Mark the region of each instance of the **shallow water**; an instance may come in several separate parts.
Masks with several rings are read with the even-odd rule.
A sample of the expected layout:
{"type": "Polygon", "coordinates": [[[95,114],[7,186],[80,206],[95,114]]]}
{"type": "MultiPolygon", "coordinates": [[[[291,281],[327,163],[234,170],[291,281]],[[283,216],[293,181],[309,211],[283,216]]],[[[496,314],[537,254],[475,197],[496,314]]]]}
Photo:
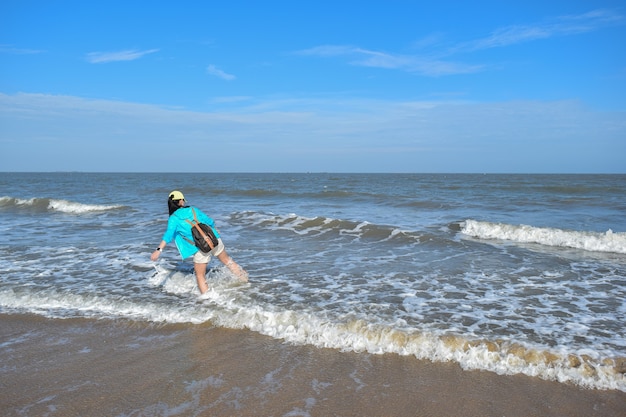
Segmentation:
{"type": "Polygon", "coordinates": [[[437,361],[452,361],[467,369],[487,370],[503,374],[522,374],[593,388],[626,390],[623,368],[626,343],[626,175],[462,175],[356,174],[95,174],[74,173],[28,174],[0,174],[0,312],[6,314],[34,313],[49,318],[125,319],[142,323],[205,323],[229,329],[247,329],[293,344],[335,348],[351,352],[392,353],[437,361]],[[214,260],[208,276],[211,292],[199,298],[191,264],[180,259],[173,245],[167,247],[160,261],[153,264],[148,257],[160,240],[167,221],[165,198],[172,189],[181,189],[189,201],[215,219],[230,254],[250,272],[251,282],[241,286],[214,260]]]}

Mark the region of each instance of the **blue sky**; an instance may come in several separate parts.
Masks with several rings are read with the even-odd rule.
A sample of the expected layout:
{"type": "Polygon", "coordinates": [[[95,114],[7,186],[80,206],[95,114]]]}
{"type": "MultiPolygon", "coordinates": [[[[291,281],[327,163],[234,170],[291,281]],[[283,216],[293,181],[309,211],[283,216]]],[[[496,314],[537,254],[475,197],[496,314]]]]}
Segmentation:
{"type": "Polygon", "coordinates": [[[4,0],[0,5],[0,171],[211,172],[401,172],[626,173],[626,4],[622,1],[383,1],[125,1],[104,2],[4,0]]]}

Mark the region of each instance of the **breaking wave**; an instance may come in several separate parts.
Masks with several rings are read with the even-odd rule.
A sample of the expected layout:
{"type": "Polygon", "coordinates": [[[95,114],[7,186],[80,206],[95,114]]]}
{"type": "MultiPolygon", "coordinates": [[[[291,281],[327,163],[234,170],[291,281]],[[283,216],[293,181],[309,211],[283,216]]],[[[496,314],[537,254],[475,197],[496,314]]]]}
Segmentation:
{"type": "MultiPolygon", "coordinates": [[[[626,357],[605,357],[591,350],[570,351],[558,350],[503,340],[482,340],[406,327],[405,323],[383,324],[370,322],[366,319],[348,319],[341,321],[328,317],[322,312],[312,312],[283,309],[252,302],[230,285],[222,283],[200,298],[200,302],[174,307],[150,300],[104,299],[95,295],[80,294],[52,291],[16,291],[9,289],[0,290],[0,305],[6,310],[19,310],[54,318],[77,317],[127,319],[166,323],[208,323],[225,328],[246,329],[291,343],[356,352],[379,354],[391,353],[439,362],[455,362],[465,369],[487,370],[500,374],[524,374],[554,381],[572,383],[586,388],[626,390],[626,357]]],[[[152,285],[161,286],[167,293],[188,294],[190,281],[185,273],[162,270],[150,280],[152,285]]]]}
{"type": "Polygon", "coordinates": [[[93,212],[99,212],[124,208],[120,205],[106,205],[86,204],[59,199],[41,198],[22,199],[5,196],[0,198],[0,209],[19,209],[29,210],[37,212],[57,212],[73,214],[81,214],[93,212]]]}
{"type": "Polygon", "coordinates": [[[241,223],[249,227],[253,227],[261,229],[294,233],[301,236],[315,237],[322,236],[326,238],[342,237],[359,240],[370,241],[402,241],[413,242],[420,241],[425,238],[423,233],[407,230],[390,225],[383,225],[362,221],[338,219],[324,216],[308,217],[295,214],[277,214],[253,212],[249,211],[233,214],[231,219],[232,223],[241,223]]]}
{"type": "Polygon", "coordinates": [[[499,223],[495,223],[472,220],[467,220],[461,224],[461,232],[465,235],[480,239],[489,239],[509,241],[521,243],[533,243],[548,246],[572,248],[595,252],[604,252],[626,254],[626,232],[617,233],[610,230],[604,233],[588,231],[574,231],[551,228],[536,227],[525,225],[514,225],[499,223]]]}

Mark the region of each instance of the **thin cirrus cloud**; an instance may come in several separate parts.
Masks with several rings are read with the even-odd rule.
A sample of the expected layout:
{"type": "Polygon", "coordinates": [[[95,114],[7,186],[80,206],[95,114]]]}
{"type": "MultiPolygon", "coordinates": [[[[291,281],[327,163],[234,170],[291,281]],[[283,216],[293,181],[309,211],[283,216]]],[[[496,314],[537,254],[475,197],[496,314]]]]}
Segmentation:
{"type": "Polygon", "coordinates": [[[12,45],[0,44],[0,53],[4,53],[20,55],[37,54],[44,52],[40,50],[21,48],[19,48],[13,47],[12,45]]]}
{"type": "MultiPolygon", "coordinates": [[[[487,67],[483,65],[473,65],[453,61],[448,58],[456,54],[501,47],[544,39],[559,36],[564,36],[590,32],[614,25],[623,24],[625,17],[613,11],[600,9],[591,11],[583,14],[562,16],[539,23],[526,25],[515,25],[498,28],[486,37],[464,42],[427,54],[403,54],[375,51],[354,46],[338,45],[324,45],[294,52],[299,55],[323,57],[344,57],[351,58],[350,64],[360,66],[402,70],[428,76],[439,76],[480,72],[487,67]]],[[[432,49],[434,40],[439,40],[438,36],[429,38],[428,46],[432,49]]]]}
{"type": "Polygon", "coordinates": [[[584,14],[563,16],[541,23],[530,25],[515,25],[503,27],[495,30],[490,36],[472,41],[459,44],[450,52],[468,52],[485,49],[501,47],[560,36],[574,35],[593,31],[624,22],[624,16],[609,10],[595,10],[584,14]]]}
{"type": "Polygon", "coordinates": [[[218,68],[214,65],[210,64],[207,68],[207,73],[209,74],[225,80],[230,81],[236,79],[235,75],[229,74],[218,68]]]}
{"type": "Polygon", "coordinates": [[[396,69],[419,73],[423,75],[432,76],[471,73],[482,70],[482,65],[470,65],[462,63],[444,60],[433,56],[419,56],[381,52],[352,46],[325,45],[303,50],[297,51],[296,54],[303,55],[324,57],[343,56],[348,56],[352,58],[351,65],[388,69],[396,69]]]}
{"type": "Polygon", "coordinates": [[[95,64],[108,63],[112,62],[125,61],[131,61],[139,59],[146,55],[154,53],[159,51],[159,49],[151,49],[149,50],[128,50],[113,52],[96,52],[88,53],[86,58],[88,62],[95,64]]]}

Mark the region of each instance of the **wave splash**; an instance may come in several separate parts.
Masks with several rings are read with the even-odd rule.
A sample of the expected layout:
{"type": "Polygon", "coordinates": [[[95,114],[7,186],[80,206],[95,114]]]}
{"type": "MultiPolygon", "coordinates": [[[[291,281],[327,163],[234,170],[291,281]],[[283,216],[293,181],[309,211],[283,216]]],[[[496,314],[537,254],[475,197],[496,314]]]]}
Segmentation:
{"type": "Polygon", "coordinates": [[[99,212],[124,208],[120,205],[104,205],[86,204],[59,199],[42,198],[20,199],[6,196],[0,197],[0,209],[24,209],[43,212],[49,211],[73,214],[81,214],[93,212],[99,212]]]}
{"type": "Polygon", "coordinates": [[[465,370],[485,370],[507,375],[522,374],[565,383],[573,383],[585,388],[626,390],[626,358],[620,357],[604,358],[594,352],[562,352],[501,340],[494,341],[470,339],[458,335],[416,331],[369,323],[361,319],[340,323],[336,323],[308,314],[291,311],[272,313],[252,310],[240,310],[235,314],[241,318],[229,318],[236,321],[245,320],[245,328],[296,344],[309,344],[319,347],[375,354],[393,353],[438,362],[456,362],[465,370]]]}
{"type": "MultiPolygon", "coordinates": [[[[373,354],[391,353],[439,362],[456,362],[466,370],[485,370],[503,374],[522,374],[565,383],[573,383],[585,388],[626,390],[626,357],[606,357],[592,350],[568,351],[564,348],[557,350],[505,340],[477,340],[454,334],[427,332],[407,327],[405,322],[383,324],[370,322],[366,318],[339,320],[329,317],[323,312],[312,312],[281,309],[253,302],[223,276],[220,284],[215,286],[206,294],[175,306],[169,303],[161,304],[155,300],[108,299],[94,295],[52,291],[41,291],[5,289],[0,291],[0,306],[2,310],[28,312],[52,318],[82,317],[91,318],[127,319],[161,323],[211,323],[217,326],[234,329],[248,329],[289,343],[373,354]]],[[[160,287],[166,293],[185,297],[195,292],[188,274],[181,271],[158,270],[148,283],[154,287],[160,287]]]]}
{"type": "Polygon", "coordinates": [[[523,243],[532,243],[547,246],[572,248],[595,252],[602,252],[626,254],[626,233],[617,233],[610,230],[604,233],[585,231],[574,231],[551,228],[536,227],[525,225],[513,225],[501,223],[495,223],[472,220],[467,220],[461,224],[461,232],[465,235],[480,239],[493,240],[502,240],[523,243]]]}

